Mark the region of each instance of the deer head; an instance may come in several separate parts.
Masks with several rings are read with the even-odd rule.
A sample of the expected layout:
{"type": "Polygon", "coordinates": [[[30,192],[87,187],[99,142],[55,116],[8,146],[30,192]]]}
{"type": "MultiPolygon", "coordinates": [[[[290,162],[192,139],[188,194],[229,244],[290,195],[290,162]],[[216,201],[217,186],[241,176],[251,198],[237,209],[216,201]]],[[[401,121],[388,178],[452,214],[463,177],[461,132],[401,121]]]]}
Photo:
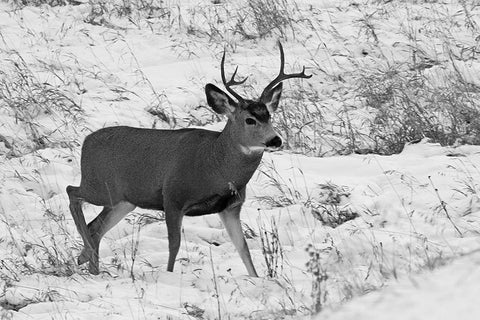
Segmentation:
{"type": "Polygon", "coordinates": [[[225,50],[221,62],[221,73],[222,81],[226,89],[236,100],[234,100],[226,93],[213,84],[207,84],[205,88],[208,104],[216,113],[227,115],[231,129],[242,150],[255,151],[262,151],[266,148],[277,148],[281,146],[282,142],[281,138],[277,135],[272,126],[271,119],[271,114],[277,110],[282,92],[282,81],[293,78],[309,78],[313,75],[305,75],[305,66],[300,73],[285,74],[284,70],[285,60],[283,48],[280,42],[278,42],[280,53],[280,71],[276,78],[269,83],[264,89],[260,97],[254,100],[244,98],[239,94],[233,90],[233,86],[243,84],[248,78],[239,81],[235,79],[238,69],[238,65],[229,81],[227,81],[225,74],[225,50]]]}

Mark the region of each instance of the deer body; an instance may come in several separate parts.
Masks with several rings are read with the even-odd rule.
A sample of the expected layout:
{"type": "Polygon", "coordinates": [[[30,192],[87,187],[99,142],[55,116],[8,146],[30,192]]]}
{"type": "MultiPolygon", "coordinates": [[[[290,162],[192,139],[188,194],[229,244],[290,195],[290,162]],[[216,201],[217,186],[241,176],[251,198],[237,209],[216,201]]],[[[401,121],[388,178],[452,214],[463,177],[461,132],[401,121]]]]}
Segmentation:
{"type": "Polygon", "coordinates": [[[204,200],[217,196],[231,196],[233,187],[239,190],[244,188],[258,166],[262,156],[262,151],[245,155],[241,150],[235,148],[235,142],[226,137],[226,133],[197,129],[166,130],[144,129],[125,127],[110,127],[94,132],[85,139],[82,150],[82,182],[80,190],[84,200],[95,205],[106,206],[123,201],[127,201],[141,208],[164,210],[164,199],[172,199],[185,215],[198,215],[221,212],[225,207],[221,208],[220,201],[216,205],[221,210],[213,211],[205,207],[204,213],[193,209],[204,200]],[[200,184],[209,188],[197,188],[200,184]]]}
{"type": "Polygon", "coordinates": [[[70,203],[70,210],[77,228],[84,242],[84,248],[78,259],[79,264],[89,262],[89,271],[93,274],[99,274],[98,252],[100,241],[104,234],[114,226],[136,207],[165,211],[169,245],[168,271],[172,271],[180,245],[182,220],[184,216],[197,216],[214,213],[218,213],[250,276],[257,276],[241,227],[240,210],[245,198],[245,187],[259,165],[265,148],[281,146],[281,140],[274,131],[270,121],[270,113],[276,110],[281,95],[283,79],[295,77],[309,78],[304,73],[285,75],[283,71],[283,50],[280,44],[282,65],[280,74],[264,91],[258,101],[245,100],[229,87],[241,83],[234,80],[236,70],[228,83],[224,75],[224,54],[221,65],[222,79],[228,91],[237,98],[238,102],[212,84],[207,84],[205,90],[208,103],[213,110],[228,117],[227,123],[222,132],[199,129],[162,130],[136,128],[121,126],[101,129],[87,136],[82,147],[81,168],[81,183],[79,187],[67,186],[70,203]],[[104,207],[98,216],[87,225],[81,207],[83,201],[104,207]]]}

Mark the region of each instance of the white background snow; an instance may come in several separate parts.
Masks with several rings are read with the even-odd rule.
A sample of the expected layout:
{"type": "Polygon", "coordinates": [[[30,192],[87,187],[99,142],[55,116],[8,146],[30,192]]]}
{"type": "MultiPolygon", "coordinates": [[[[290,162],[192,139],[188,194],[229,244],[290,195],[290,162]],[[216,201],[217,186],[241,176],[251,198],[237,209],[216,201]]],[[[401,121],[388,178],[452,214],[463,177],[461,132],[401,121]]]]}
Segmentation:
{"type": "MultiPolygon", "coordinates": [[[[369,319],[477,319],[480,315],[480,147],[458,143],[450,148],[424,140],[407,145],[400,154],[385,156],[370,154],[337,155],[326,142],[320,158],[286,150],[264,154],[263,162],[247,187],[247,198],[241,216],[259,278],[249,278],[217,215],[185,218],[182,245],[173,274],[165,271],[168,254],[167,232],[162,213],[137,209],[105,236],[100,249],[100,276],[89,275],[85,266],[76,266],[76,259],[83,245],[69,212],[66,185],[78,185],[80,176],[80,147],[84,137],[96,129],[115,124],[151,128],[177,128],[195,125],[221,131],[224,123],[205,108],[204,84],[220,82],[219,60],[226,47],[229,73],[239,64],[239,73],[250,77],[245,92],[254,97],[277,72],[279,62],[276,38],[240,41],[234,37],[223,43],[213,43],[200,36],[196,41],[188,23],[204,26],[205,12],[221,11],[210,1],[171,0],[163,4],[178,16],[168,31],[157,22],[113,17],[98,23],[85,22],[92,9],[88,3],[55,7],[31,5],[18,10],[10,3],[0,2],[0,79],[10,79],[22,58],[38,82],[65,89],[68,100],[60,102],[76,114],[53,108],[48,112],[38,111],[30,122],[17,120],[26,113],[15,113],[0,103],[0,319],[369,319]],[[260,236],[265,230],[269,236],[277,230],[281,245],[276,278],[269,278],[260,236]],[[359,216],[335,228],[322,224],[314,215],[326,203],[327,209],[355,213],[359,216]],[[162,109],[170,124],[150,112],[162,109]],[[44,138],[44,142],[35,141],[32,132],[44,138]],[[329,197],[337,197],[337,202],[328,205],[329,197]]],[[[314,90],[322,104],[335,108],[341,100],[359,106],[354,94],[336,87],[329,79],[334,76],[347,79],[355,64],[374,69],[377,55],[390,62],[410,58],[404,32],[407,27],[415,28],[430,14],[464,22],[461,1],[328,1],[303,0],[295,2],[299,10],[322,25],[324,29],[302,30],[293,38],[283,40],[289,72],[306,66],[313,79],[285,83],[285,95],[295,89],[314,90]],[[375,48],[359,34],[358,21],[381,9],[387,13],[374,22],[380,41],[375,48]],[[372,53],[365,58],[361,50],[372,53]]],[[[480,85],[480,65],[478,60],[457,65],[471,82],[480,85]]],[[[418,39],[432,53],[442,45],[418,32],[418,39]]],[[[86,204],[84,210],[87,220],[93,219],[101,208],[86,204]]],[[[479,24],[480,8],[472,5],[472,19],[479,24]]],[[[359,109],[358,122],[369,114],[359,109]]],[[[440,68],[431,72],[432,77],[445,70],[440,68]]],[[[459,42],[467,35],[454,34],[459,42]]],[[[280,107],[288,110],[289,98],[280,107]]]]}

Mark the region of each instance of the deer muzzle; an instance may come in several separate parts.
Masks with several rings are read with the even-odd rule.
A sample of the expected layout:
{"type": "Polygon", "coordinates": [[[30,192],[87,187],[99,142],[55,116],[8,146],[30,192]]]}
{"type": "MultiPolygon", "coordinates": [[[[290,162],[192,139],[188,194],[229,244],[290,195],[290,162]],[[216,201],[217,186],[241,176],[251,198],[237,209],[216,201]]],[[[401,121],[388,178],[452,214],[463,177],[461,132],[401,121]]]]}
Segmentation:
{"type": "Polygon", "coordinates": [[[279,147],[282,145],[282,141],[280,137],[278,136],[276,136],[265,143],[266,147],[278,148],[279,147]]]}

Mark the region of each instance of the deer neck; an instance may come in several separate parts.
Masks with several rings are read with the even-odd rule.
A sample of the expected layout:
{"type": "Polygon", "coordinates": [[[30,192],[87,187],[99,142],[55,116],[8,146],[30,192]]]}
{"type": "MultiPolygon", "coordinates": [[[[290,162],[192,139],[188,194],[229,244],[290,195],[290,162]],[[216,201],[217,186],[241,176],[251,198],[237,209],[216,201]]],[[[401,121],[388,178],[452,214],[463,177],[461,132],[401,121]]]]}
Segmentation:
{"type": "Polygon", "coordinates": [[[243,188],[248,182],[254,173],[260,163],[263,153],[263,149],[252,150],[240,144],[233,129],[233,125],[229,119],[227,124],[213,145],[213,152],[215,165],[218,171],[217,171],[226,182],[233,185],[239,189],[243,188]]]}

